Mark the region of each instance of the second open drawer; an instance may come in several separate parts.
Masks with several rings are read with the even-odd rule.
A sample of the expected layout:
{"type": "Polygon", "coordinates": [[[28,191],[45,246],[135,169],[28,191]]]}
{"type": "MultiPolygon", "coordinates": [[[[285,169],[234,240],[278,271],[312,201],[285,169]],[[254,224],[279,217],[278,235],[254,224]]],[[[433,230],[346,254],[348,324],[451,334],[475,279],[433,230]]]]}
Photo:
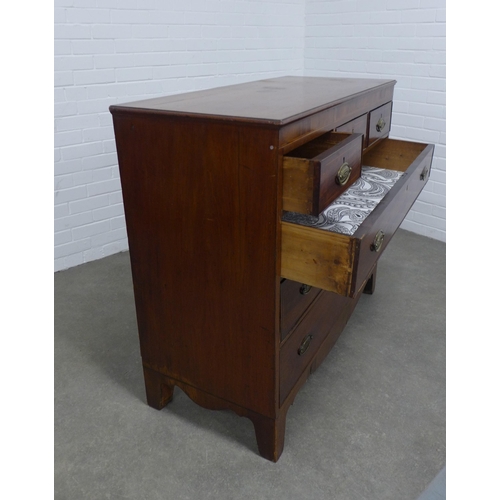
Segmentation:
{"type": "Polygon", "coordinates": [[[415,201],[429,178],[434,146],[430,145],[390,139],[385,139],[376,147],[363,156],[363,164],[403,173],[398,180],[365,219],[352,235],[341,233],[301,224],[301,217],[297,217],[298,223],[282,220],[281,225],[282,236],[281,267],[281,276],[296,281],[346,296],[354,297],[361,291],[367,276],[415,201]]]}

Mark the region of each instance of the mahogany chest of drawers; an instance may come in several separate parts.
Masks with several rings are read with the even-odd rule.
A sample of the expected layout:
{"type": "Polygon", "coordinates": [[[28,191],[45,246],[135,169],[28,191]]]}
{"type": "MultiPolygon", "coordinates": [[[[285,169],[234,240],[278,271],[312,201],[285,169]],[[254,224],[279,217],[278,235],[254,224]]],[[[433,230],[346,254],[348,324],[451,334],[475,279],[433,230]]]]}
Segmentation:
{"type": "Polygon", "coordinates": [[[208,409],[230,409],[253,421],[260,455],[276,462],[283,451],[286,413],[302,384],[329,352],[348,320],[362,291],[373,293],[378,259],[428,179],[434,146],[389,139],[394,81],[305,77],[284,77],[112,106],[113,119],[127,228],[140,344],[148,405],[160,409],[171,400],[175,386],[181,388],[193,401],[208,409]],[[350,231],[326,229],[316,222],[329,219],[324,210],[364,184],[364,166],[382,169],[394,177],[392,186],[350,231]]]}

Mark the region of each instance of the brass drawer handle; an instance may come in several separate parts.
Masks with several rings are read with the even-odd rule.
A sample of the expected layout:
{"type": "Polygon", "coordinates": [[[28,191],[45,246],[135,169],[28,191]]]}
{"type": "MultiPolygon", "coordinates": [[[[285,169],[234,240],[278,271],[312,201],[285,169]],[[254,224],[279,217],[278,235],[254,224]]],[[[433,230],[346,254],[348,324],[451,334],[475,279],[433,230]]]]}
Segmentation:
{"type": "Polygon", "coordinates": [[[420,180],[425,181],[426,177],[427,178],[429,171],[428,167],[426,165],[422,171],[420,175],[420,180]]]}
{"type": "Polygon", "coordinates": [[[336,183],[342,186],[345,185],[348,181],[350,177],[352,170],[352,169],[347,162],[344,162],[339,169],[336,176],[336,183]]]}
{"type": "Polygon", "coordinates": [[[384,232],[380,230],[379,230],[375,236],[375,237],[370,247],[371,250],[377,252],[379,251],[382,245],[384,237],[384,232]]]}
{"type": "Polygon", "coordinates": [[[381,116],[376,125],[376,128],[377,132],[381,132],[384,128],[386,124],[385,119],[384,121],[383,116],[382,118],[381,116]]]}
{"type": "Polygon", "coordinates": [[[305,295],[309,293],[312,287],[311,285],[302,284],[300,288],[300,294],[305,295]]]}
{"type": "Polygon", "coordinates": [[[308,349],[310,345],[311,341],[313,337],[312,335],[307,335],[303,340],[298,350],[298,355],[303,355],[308,349]]]}

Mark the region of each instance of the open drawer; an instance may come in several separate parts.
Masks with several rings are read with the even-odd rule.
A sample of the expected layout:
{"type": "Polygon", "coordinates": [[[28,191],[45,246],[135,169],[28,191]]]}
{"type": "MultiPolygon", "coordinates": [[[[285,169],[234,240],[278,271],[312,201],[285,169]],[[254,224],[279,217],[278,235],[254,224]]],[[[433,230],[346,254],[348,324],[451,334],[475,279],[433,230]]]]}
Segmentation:
{"type": "Polygon", "coordinates": [[[329,132],[295,149],[283,157],[283,210],[318,216],[331,202],[341,194],[359,178],[361,170],[361,160],[363,135],[329,132]]]}
{"type": "Polygon", "coordinates": [[[399,178],[364,219],[352,234],[345,234],[321,227],[322,215],[318,218],[285,212],[281,223],[282,239],[281,266],[281,276],[296,281],[346,296],[354,297],[362,290],[369,273],[422,190],[429,177],[434,147],[430,145],[390,139],[385,139],[376,147],[364,155],[362,164],[386,170],[390,176],[399,178]]]}

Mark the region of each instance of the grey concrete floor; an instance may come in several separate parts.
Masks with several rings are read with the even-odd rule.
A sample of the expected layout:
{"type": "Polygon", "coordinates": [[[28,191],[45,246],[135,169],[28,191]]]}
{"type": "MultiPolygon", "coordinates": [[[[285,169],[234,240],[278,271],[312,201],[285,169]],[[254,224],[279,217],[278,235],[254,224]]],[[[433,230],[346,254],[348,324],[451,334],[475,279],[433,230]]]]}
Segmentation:
{"type": "Polygon", "coordinates": [[[445,244],[400,229],[379,261],[376,294],[363,296],[341,337],[322,365],[307,381],[288,413],[284,453],[276,465],[259,457],[251,422],[228,411],[210,411],[199,407],[177,388],[172,403],[160,412],[146,406],[136,325],[128,252],[119,254],[55,274],[55,500],[102,499],[152,500],[161,499],[256,499],[415,500],[424,494],[445,465],[445,244]]]}

